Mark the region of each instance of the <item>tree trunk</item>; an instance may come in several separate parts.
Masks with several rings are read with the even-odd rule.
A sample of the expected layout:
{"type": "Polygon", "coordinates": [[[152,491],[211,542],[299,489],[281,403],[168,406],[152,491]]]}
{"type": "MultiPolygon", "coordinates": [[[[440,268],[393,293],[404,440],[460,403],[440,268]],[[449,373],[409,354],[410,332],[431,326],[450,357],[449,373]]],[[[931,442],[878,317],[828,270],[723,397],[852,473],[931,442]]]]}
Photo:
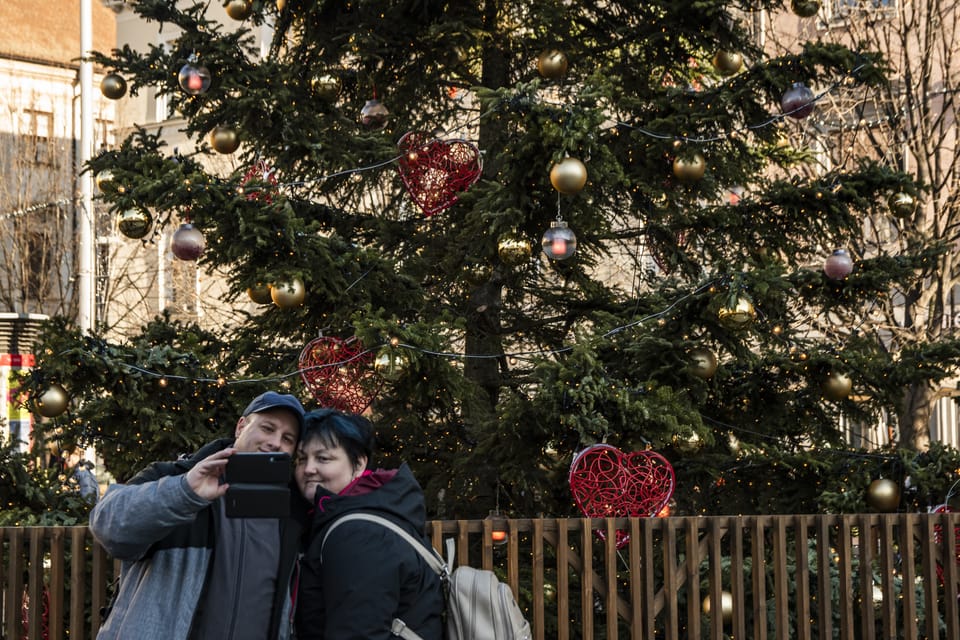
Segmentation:
{"type": "Polygon", "coordinates": [[[904,394],[898,418],[900,431],[899,442],[899,447],[917,451],[924,451],[930,448],[930,418],[933,406],[936,400],[936,392],[929,384],[919,383],[908,388],[904,394]]]}

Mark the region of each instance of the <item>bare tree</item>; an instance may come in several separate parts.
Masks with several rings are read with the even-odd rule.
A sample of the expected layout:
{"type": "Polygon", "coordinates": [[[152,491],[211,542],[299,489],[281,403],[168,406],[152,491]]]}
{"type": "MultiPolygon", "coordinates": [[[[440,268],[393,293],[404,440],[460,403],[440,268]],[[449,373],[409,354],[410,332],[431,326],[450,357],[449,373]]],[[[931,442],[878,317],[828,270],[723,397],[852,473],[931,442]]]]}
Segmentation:
{"type": "Polygon", "coordinates": [[[30,107],[33,101],[7,96],[4,115],[10,125],[0,139],[0,164],[3,174],[0,184],[0,307],[9,312],[53,315],[73,313],[76,303],[74,295],[75,223],[74,217],[72,141],[54,137],[53,112],[30,107]]]}
{"type": "MultiPolygon", "coordinates": [[[[851,97],[848,92],[832,92],[827,86],[816,116],[797,133],[804,144],[817,151],[825,169],[841,166],[858,157],[873,157],[892,168],[914,174],[927,190],[918,194],[890,194],[897,199],[884,213],[864,222],[863,244],[853,248],[861,256],[896,255],[906,248],[942,243],[952,248],[958,241],[958,173],[960,169],[960,151],[957,147],[957,93],[960,82],[957,30],[960,8],[954,0],[910,2],[903,0],[826,0],[818,18],[799,22],[801,29],[816,30],[823,39],[838,40],[854,48],[885,52],[890,66],[890,83],[882,92],[851,97]]],[[[916,286],[877,301],[872,324],[866,328],[891,350],[932,342],[955,329],[954,306],[959,273],[954,252],[944,252],[935,267],[927,269],[916,286]]],[[[922,451],[930,445],[930,417],[942,391],[935,385],[920,383],[904,387],[898,418],[900,446],[922,451]]],[[[769,48],[790,40],[780,36],[798,26],[797,18],[771,22],[765,35],[769,48]]]]}

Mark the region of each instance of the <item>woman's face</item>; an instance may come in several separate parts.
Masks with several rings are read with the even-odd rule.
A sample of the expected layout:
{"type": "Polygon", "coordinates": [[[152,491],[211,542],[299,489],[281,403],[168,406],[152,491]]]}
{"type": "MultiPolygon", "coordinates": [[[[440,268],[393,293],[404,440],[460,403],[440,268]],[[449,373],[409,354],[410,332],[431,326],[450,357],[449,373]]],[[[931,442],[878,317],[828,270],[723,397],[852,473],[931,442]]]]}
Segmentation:
{"type": "Polygon", "coordinates": [[[318,486],[336,495],[341,491],[362,472],[366,464],[366,458],[361,458],[356,468],[352,465],[344,449],[340,445],[329,449],[320,438],[315,438],[308,442],[300,443],[295,470],[295,478],[301,492],[308,501],[314,504],[316,491],[318,486]]]}

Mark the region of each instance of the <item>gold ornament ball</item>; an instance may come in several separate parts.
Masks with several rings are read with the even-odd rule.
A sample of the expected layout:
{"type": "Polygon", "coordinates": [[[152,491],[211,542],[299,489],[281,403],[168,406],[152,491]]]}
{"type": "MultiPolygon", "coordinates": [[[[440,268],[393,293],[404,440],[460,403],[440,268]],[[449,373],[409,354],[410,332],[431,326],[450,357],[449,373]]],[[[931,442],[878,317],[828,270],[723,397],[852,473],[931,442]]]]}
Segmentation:
{"type": "Polygon", "coordinates": [[[852,391],[852,380],[845,373],[833,371],[829,373],[821,384],[821,390],[825,398],[834,401],[838,401],[846,399],[852,391]]]}
{"type": "MultiPolygon", "coordinates": [[[[722,591],[720,595],[720,600],[721,604],[720,611],[724,623],[728,623],[732,621],[733,615],[733,597],[731,593],[727,591],[722,591]]],[[[712,609],[710,596],[709,594],[704,597],[702,604],[702,611],[705,616],[710,616],[712,609]]]]}
{"type": "Polygon", "coordinates": [[[492,274],[492,266],[482,263],[474,263],[464,266],[463,277],[466,283],[472,286],[477,286],[488,281],[492,274]]]}
{"type": "Polygon", "coordinates": [[[283,12],[284,9],[286,5],[286,0],[276,0],[276,7],[278,12],[283,12]]]}
{"type": "Polygon", "coordinates": [[[562,52],[554,49],[544,51],[539,55],[537,64],[538,72],[545,78],[555,80],[562,78],[566,73],[568,69],[568,60],[566,55],[562,52]]]}
{"type": "Polygon", "coordinates": [[[271,285],[271,299],[276,306],[282,309],[291,309],[302,305],[305,299],[305,288],[303,282],[299,279],[295,279],[288,283],[271,285]]]}
{"type": "Polygon", "coordinates": [[[225,7],[228,15],[233,19],[239,21],[245,20],[247,18],[251,15],[253,5],[252,0],[230,0],[225,7]]]}
{"type": "Polygon", "coordinates": [[[739,297],[733,306],[723,306],[718,311],[718,317],[720,324],[727,328],[735,330],[744,329],[750,326],[756,318],[756,312],[754,306],[750,300],[744,297],[739,297]]]}
{"type": "Polygon", "coordinates": [[[247,288],[247,294],[254,303],[263,305],[272,303],[271,288],[270,284],[257,283],[255,286],[247,288]]]}
{"type": "Polygon", "coordinates": [[[151,215],[146,211],[140,208],[137,207],[127,210],[119,214],[117,221],[118,230],[126,237],[132,239],[143,239],[150,231],[153,220],[151,215]]]}
{"type": "Polygon", "coordinates": [[[819,0],[791,0],[791,10],[798,16],[806,18],[815,16],[819,12],[821,4],[820,4],[819,0]]]}
{"type": "Polygon", "coordinates": [[[122,98],[126,94],[127,88],[127,84],[124,78],[118,74],[114,73],[110,73],[103,77],[100,84],[101,93],[108,99],[115,100],[122,98]]]}
{"type": "Polygon", "coordinates": [[[384,127],[389,119],[390,113],[387,107],[377,99],[366,100],[366,102],[360,113],[360,123],[365,127],[372,129],[379,129],[384,127]]]}
{"type": "Polygon", "coordinates": [[[62,415],[67,409],[69,402],[69,396],[64,387],[59,384],[52,384],[36,399],[35,403],[37,412],[43,417],[52,418],[62,415]]]}
{"type": "Polygon", "coordinates": [[[895,217],[904,218],[911,216],[914,212],[916,208],[916,200],[910,194],[903,192],[897,192],[890,197],[888,203],[891,212],[895,217]]]}
{"type": "Polygon", "coordinates": [[[342,82],[339,76],[327,73],[324,73],[313,77],[311,81],[311,87],[315,95],[322,100],[328,102],[333,102],[340,94],[342,90],[342,82]]]}
{"type": "Polygon", "coordinates": [[[498,239],[498,254],[502,262],[509,266],[517,266],[529,260],[532,253],[532,243],[527,239],[514,234],[505,234],[498,239]]]}
{"type": "Polygon", "coordinates": [[[95,181],[96,187],[102,192],[116,192],[116,187],[113,172],[108,169],[106,169],[96,174],[95,181]]]}
{"type": "Polygon", "coordinates": [[[210,135],[210,144],[216,151],[222,154],[230,154],[234,152],[238,149],[240,142],[238,133],[234,128],[220,125],[214,128],[210,135]]]}
{"type": "Polygon", "coordinates": [[[873,509],[880,512],[895,512],[898,508],[900,500],[900,488],[897,483],[889,479],[880,478],[871,482],[867,489],[866,498],[867,504],[873,509]]]}
{"type": "Polygon", "coordinates": [[[743,63],[743,59],[741,53],[719,50],[713,58],[712,62],[717,72],[724,76],[728,76],[736,74],[741,68],[743,63]]]}
{"type": "Polygon", "coordinates": [[[385,349],[379,353],[374,362],[374,369],[380,376],[389,381],[397,381],[403,374],[407,364],[407,357],[402,353],[392,349],[385,349]]]}
{"type": "Polygon", "coordinates": [[[673,172],[676,178],[682,182],[696,182],[704,177],[706,169],[706,161],[701,153],[696,153],[687,158],[679,156],[673,160],[673,172]]]}
{"type": "Polygon", "coordinates": [[[688,353],[688,358],[690,362],[688,370],[693,376],[706,380],[711,379],[716,372],[718,365],[717,359],[713,351],[705,347],[693,347],[688,353]]]}
{"type": "Polygon", "coordinates": [[[568,157],[551,167],[550,178],[551,183],[556,190],[565,194],[574,194],[582,190],[586,183],[588,175],[586,167],[579,159],[568,157]]]}
{"type": "Polygon", "coordinates": [[[675,448],[680,452],[689,453],[696,451],[704,444],[698,433],[694,432],[687,434],[674,434],[672,438],[672,442],[675,448]]]}
{"type": "Polygon", "coordinates": [[[544,598],[546,602],[551,603],[555,602],[557,596],[556,587],[551,583],[545,581],[543,588],[544,594],[544,598]]]}

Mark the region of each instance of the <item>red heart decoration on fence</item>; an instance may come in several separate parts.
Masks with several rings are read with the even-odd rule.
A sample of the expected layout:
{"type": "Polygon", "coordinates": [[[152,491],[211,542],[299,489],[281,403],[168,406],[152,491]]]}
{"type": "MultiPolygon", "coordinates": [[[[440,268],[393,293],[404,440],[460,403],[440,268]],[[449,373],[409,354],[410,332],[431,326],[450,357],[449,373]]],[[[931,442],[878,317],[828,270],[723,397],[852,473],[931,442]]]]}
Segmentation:
{"type": "MultiPolygon", "coordinates": [[[[655,516],[669,503],[675,488],[675,475],[672,465],[661,455],[652,451],[625,453],[610,445],[597,444],[586,448],[573,458],[569,475],[569,483],[575,502],[585,516],[592,518],[639,517],[655,516]]],[[[625,532],[617,531],[617,549],[621,548],[630,540],[625,532]]],[[[602,538],[602,532],[596,532],[602,538]]]]}
{"type": "Polygon", "coordinates": [[[372,352],[365,350],[357,339],[343,340],[332,337],[320,337],[308,343],[302,351],[299,359],[301,378],[321,407],[331,408],[350,413],[360,414],[371,404],[382,384],[382,379],[374,374],[371,365],[373,358],[372,352]]]}
{"type": "Polygon", "coordinates": [[[444,141],[430,138],[425,134],[417,132],[408,132],[399,140],[398,145],[402,155],[398,161],[398,171],[411,197],[421,208],[427,217],[444,210],[458,201],[458,194],[478,180],[483,169],[478,147],[464,140],[444,141]]]}

